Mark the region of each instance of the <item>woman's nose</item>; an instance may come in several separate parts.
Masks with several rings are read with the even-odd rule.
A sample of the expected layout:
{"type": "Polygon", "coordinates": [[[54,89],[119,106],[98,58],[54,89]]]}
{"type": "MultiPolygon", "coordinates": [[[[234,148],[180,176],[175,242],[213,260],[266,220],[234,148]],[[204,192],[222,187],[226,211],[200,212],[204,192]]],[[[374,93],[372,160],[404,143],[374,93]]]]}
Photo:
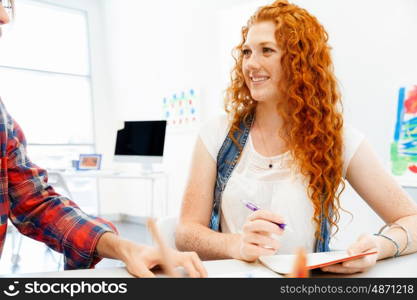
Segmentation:
{"type": "Polygon", "coordinates": [[[250,69],[259,69],[260,67],[259,59],[258,59],[257,55],[253,54],[247,59],[246,64],[247,68],[250,69]]]}
{"type": "Polygon", "coordinates": [[[1,5],[0,6],[0,25],[3,25],[9,23],[10,19],[10,18],[5,8],[1,5]]]}

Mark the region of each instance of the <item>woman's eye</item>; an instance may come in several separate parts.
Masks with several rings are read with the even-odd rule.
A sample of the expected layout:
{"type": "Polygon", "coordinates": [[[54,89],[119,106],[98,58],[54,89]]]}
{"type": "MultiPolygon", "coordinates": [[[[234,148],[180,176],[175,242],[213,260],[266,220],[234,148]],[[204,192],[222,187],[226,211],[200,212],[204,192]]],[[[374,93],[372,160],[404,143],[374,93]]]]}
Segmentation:
{"type": "Polygon", "coordinates": [[[265,48],[267,47],[263,48],[263,52],[265,53],[269,53],[273,52],[273,49],[269,48],[265,48]]]}
{"type": "Polygon", "coordinates": [[[250,50],[248,49],[243,49],[242,52],[243,55],[246,56],[250,54],[250,50]]]}

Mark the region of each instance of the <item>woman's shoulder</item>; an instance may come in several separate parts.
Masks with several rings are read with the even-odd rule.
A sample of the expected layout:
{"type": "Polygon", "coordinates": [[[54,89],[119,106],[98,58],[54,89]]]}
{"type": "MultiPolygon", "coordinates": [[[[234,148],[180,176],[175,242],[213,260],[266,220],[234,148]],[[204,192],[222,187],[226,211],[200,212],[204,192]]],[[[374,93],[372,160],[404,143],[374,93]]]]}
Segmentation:
{"type": "Polygon", "coordinates": [[[200,131],[200,133],[211,133],[211,134],[215,133],[221,135],[225,133],[227,134],[228,130],[230,129],[231,123],[227,114],[221,114],[219,115],[213,116],[207,119],[202,125],[200,131]]]}
{"type": "Polygon", "coordinates": [[[343,133],[343,143],[344,147],[343,156],[344,163],[343,168],[343,175],[345,178],[347,170],[347,169],[352,158],[358,149],[365,137],[363,133],[350,123],[346,123],[344,124],[343,133]]]}
{"type": "Polygon", "coordinates": [[[343,136],[345,144],[348,144],[354,142],[361,142],[364,138],[365,137],[363,133],[353,125],[351,123],[347,122],[344,123],[343,132],[343,136]]]}
{"type": "Polygon", "coordinates": [[[224,114],[220,115],[217,115],[206,120],[201,126],[199,135],[202,141],[206,148],[215,161],[216,160],[217,154],[227,135],[230,128],[230,122],[228,116],[224,114]]]}

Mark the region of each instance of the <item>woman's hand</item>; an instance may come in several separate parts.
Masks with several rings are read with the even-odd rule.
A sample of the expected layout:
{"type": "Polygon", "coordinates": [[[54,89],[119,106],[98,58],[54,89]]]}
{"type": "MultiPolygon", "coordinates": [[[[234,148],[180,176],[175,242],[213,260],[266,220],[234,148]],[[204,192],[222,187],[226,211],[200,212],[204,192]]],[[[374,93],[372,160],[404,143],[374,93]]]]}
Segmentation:
{"type": "Polygon", "coordinates": [[[376,264],[380,250],[380,245],[377,238],[369,234],[364,234],[359,237],[357,241],[348,248],[348,255],[354,255],[370,251],[377,251],[377,254],[369,255],[364,256],[355,260],[352,260],[337,264],[325,267],[320,270],[327,272],[349,274],[360,273],[365,271],[372,267],[376,264]]]}
{"type": "Polygon", "coordinates": [[[278,241],[271,236],[276,235],[282,235],[284,231],[276,224],[272,223],[285,223],[282,217],[269,211],[263,210],[259,210],[249,215],[243,227],[243,231],[239,243],[239,253],[236,258],[250,262],[254,261],[259,257],[265,255],[274,255],[280,247],[280,245],[278,241]]]}

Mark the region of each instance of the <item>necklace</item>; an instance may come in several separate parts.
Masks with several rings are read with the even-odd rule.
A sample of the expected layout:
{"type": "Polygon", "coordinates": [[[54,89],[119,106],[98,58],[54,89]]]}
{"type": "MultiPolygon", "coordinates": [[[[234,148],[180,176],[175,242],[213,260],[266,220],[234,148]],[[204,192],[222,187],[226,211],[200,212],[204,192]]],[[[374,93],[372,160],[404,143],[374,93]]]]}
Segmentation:
{"type": "MultiPolygon", "coordinates": [[[[270,154],[269,150],[266,145],[262,131],[258,121],[257,120],[259,130],[261,137],[262,142],[264,147],[268,154],[267,155],[269,156],[270,154]]],[[[272,169],[273,167],[273,163],[272,159],[269,158],[271,157],[268,157],[269,160],[269,166],[268,164],[269,169],[272,169]]]]}

